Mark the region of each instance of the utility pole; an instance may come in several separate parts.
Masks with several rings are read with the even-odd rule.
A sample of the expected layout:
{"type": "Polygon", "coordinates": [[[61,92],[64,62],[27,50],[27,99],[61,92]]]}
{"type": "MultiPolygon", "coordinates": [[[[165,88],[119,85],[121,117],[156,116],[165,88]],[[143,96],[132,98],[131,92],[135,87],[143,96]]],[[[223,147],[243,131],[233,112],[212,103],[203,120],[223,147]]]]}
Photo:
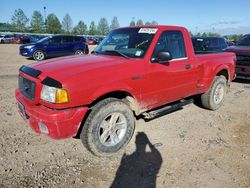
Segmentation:
{"type": "Polygon", "coordinates": [[[43,7],[44,11],[44,25],[45,29],[44,27],[46,33],[47,29],[47,25],[46,12],[46,6],[43,7]]]}

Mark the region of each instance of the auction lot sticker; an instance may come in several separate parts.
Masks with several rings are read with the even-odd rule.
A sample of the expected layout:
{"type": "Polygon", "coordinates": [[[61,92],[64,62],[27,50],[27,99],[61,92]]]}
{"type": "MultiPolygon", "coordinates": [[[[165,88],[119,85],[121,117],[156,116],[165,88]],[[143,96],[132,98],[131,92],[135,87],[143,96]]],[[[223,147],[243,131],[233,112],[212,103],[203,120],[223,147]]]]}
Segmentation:
{"type": "Polygon", "coordinates": [[[158,29],[156,28],[142,28],[137,32],[140,33],[144,33],[151,34],[155,34],[156,33],[158,29]]]}

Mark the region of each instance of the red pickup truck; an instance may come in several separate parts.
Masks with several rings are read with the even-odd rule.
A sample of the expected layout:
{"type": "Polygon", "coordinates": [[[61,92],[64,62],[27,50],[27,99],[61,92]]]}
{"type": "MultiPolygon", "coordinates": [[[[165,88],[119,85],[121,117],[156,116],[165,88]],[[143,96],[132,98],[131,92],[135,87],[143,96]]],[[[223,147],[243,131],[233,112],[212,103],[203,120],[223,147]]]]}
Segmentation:
{"type": "Polygon", "coordinates": [[[113,30],[90,55],[80,56],[72,56],[44,61],[21,67],[19,73],[19,86],[16,91],[17,106],[21,115],[31,126],[35,132],[44,134],[55,139],[73,137],[79,134],[84,146],[95,155],[110,155],[117,152],[127,144],[133,135],[135,124],[135,116],[141,115],[149,119],[157,117],[191,102],[190,96],[200,94],[203,107],[213,110],[217,109],[222,105],[226,91],[235,74],[235,64],[236,58],[233,53],[222,53],[195,55],[190,36],[188,30],[182,27],[170,26],[142,26],[138,27],[129,27],[113,30]]]}

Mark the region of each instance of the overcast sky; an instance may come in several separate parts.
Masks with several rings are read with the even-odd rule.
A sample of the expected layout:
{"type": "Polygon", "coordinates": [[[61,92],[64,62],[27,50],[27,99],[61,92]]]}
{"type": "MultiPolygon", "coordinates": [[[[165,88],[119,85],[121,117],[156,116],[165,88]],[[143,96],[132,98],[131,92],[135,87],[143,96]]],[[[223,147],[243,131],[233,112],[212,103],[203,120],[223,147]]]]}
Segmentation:
{"type": "Polygon", "coordinates": [[[250,0],[208,0],[204,1],[192,0],[154,0],[125,0],[121,1],[117,0],[94,0],[90,1],[78,0],[1,0],[0,7],[0,22],[6,22],[11,23],[11,17],[13,14],[15,9],[21,8],[30,19],[34,10],[39,10],[44,16],[44,5],[46,8],[46,14],[55,13],[61,21],[67,12],[70,15],[75,26],[82,19],[88,26],[92,20],[97,24],[101,17],[106,17],[109,22],[110,23],[113,16],[117,16],[120,26],[128,26],[132,19],[136,20],[141,19],[145,22],[154,20],[163,25],[177,25],[184,26],[194,33],[201,32],[218,32],[221,34],[241,34],[250,33],[250,18],[249,14],[250,10],[250,0]]]}

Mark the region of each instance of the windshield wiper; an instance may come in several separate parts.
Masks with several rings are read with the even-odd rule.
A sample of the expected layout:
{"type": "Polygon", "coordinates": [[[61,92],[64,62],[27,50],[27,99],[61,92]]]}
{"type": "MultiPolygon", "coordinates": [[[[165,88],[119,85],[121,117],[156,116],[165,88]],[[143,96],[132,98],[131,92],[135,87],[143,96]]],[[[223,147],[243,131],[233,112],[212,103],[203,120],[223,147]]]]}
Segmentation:
{"type": "Polygon", "coordinates": [[[135,48],[137,48],[142,45],[143,45],[148,42],[150,41],[148,40],[144,40],[146,41],[143,41],[135,46],[135,48]]]}
{"type": "Polygon", "coordinates": [[[116,50],[106,50],[103,52],[114,53],[115,53],[127,59],[130,59],[128,56],[116,50]]]}

